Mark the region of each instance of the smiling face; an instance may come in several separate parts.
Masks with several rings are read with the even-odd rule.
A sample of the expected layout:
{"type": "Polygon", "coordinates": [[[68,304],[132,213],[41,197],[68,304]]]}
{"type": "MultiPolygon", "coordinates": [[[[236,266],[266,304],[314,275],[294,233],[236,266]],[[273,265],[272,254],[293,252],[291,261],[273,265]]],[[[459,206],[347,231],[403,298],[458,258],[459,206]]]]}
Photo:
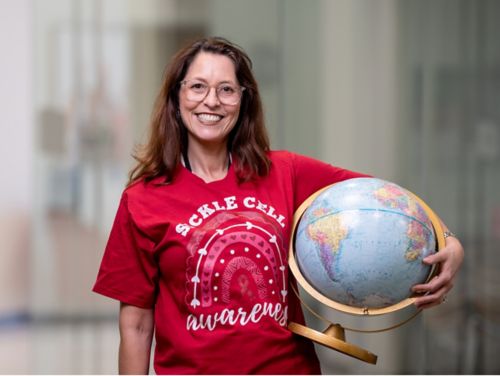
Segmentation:
{"type": "Polygon", "coordinates": [[[232,60],[226,56],[207,52],[200,52],[194,59],[187,71],[184,81],[196,80],[209,86],[209,91],[205,98],[200,101],[189,100],[186,86],[182,84],[179,94],[179,109],[184,124],[188,132],[188,147],[209,147],[226,145],[229,134],[234,127],[238,119],[240,107],[240,102],[234,105],[221,104],[216,92],[216,88],[223,84],[239,85],[232,60]]]}

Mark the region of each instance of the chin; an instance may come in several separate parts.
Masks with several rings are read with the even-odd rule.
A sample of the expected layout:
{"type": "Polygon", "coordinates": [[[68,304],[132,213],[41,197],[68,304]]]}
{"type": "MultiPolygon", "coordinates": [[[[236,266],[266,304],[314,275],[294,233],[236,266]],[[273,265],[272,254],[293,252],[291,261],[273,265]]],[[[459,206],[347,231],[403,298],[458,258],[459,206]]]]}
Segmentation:
{"type": "Polygon", "coordinates": [[[216,144],[223,143],[227,141],[227,136],[222,135],[218,134],[216,135],[198,134],[194,134],[193,137],[194,141],[203,144],[216,144]]]}

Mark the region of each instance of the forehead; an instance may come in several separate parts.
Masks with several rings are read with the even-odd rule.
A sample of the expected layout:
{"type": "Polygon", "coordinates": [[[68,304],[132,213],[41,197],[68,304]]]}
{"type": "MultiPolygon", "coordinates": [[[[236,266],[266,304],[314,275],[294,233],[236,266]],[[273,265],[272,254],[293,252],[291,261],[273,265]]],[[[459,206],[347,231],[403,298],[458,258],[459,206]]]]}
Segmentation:
{"type": "Polygon", "coordinates": [[[195,78],[202,79],[209,81],[236,81],[236,77],[235,66],[232,60],[228,56],[202,51],[197,54],[188,68],[185,79],[191,79],[195,78]]]}

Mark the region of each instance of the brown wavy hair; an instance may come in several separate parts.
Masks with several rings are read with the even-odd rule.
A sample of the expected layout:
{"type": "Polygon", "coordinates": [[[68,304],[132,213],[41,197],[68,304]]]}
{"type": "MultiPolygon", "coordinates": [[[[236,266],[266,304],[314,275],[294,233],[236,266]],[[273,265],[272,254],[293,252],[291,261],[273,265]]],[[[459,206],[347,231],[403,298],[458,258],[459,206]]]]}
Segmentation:
{"type": "Polygon", "coordinates": [[[203,51],[226,56],[233,61],[237,78],[240,85],[246,88],[242,95],[239,117],[235,126],[228,136],[228,148],[233,157],[233,164],[239,182],[249,181],[261,176],[265,176],[269,173],[270,161],[268,156],[269,142],[264,122],[263,110],[257,83],[252,72],[252,62],[246,53],[238,46],[219,36],[200,39],[180,50],[173,58],[167,70],[159,93],[156,99],[150,123],[148,139],[146,143],[138,147],[133,155],[137,163],[130,171],[128,185],[141,179],[147,182],[158,177],[164,177],[164,183],[170,183],[174,180],[176,170],[179,166],[182,154],[187,152],[187,131],[182,122],[179,112],[179,96],[180,84],[197,54],[203,51]]]}

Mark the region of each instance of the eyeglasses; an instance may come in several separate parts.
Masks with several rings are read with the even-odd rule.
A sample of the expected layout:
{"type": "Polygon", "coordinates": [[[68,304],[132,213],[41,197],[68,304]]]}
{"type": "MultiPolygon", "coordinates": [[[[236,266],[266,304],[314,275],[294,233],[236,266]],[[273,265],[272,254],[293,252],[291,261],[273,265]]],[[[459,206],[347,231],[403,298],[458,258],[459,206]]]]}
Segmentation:
{"type": "MultiPolygon", "coordinates": [[[[243,91],[247,88],[229,83],[223,83],[215,87],[217,97],[222,104],[229,105],[237,105],[241,99],[243,91]]],[[[205,99],[212,87],[206,84],[205,82],[197,80],[184,80],[180,82],[181,86],[185,88],[186,98],[191,101],[200,102],[205,99]]]]}

